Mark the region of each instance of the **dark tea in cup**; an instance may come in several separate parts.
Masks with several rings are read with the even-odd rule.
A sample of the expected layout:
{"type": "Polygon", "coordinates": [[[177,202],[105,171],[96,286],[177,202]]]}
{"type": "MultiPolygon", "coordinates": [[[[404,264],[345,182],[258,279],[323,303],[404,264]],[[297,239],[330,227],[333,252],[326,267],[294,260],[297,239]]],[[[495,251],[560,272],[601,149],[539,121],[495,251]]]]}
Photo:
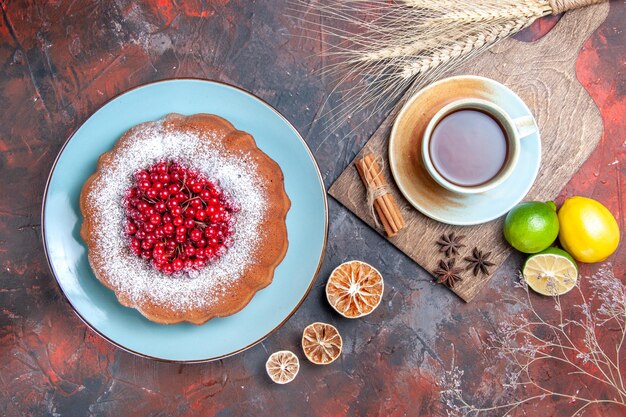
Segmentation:
{"type": "Polygon", "coordinates": [[[504,167],[508,156],[508,140],[506,132],[498,120],[488,113],[481,110],[468,108],[454,111],[444,116],[433,129],[430,139],[429,147],[430,158],[434,167],[440,175],[453,184],[466,187],[478,186],[487,183],[498,175],[504,167]]]}
{"type": "Polygon", "coordinates": [[[486,192],[503,183],[514,171],[520,155],[520,139],[537,131],[537,127],[532,116],[528,115],[513,119],[501,108],[493,102],[476,98],[465,98],[451,102],[437,111],[426,126],[421,143],[422,161],[428,173],[439,184],[450,191],[462,194],[473,194],[486,192]]]}

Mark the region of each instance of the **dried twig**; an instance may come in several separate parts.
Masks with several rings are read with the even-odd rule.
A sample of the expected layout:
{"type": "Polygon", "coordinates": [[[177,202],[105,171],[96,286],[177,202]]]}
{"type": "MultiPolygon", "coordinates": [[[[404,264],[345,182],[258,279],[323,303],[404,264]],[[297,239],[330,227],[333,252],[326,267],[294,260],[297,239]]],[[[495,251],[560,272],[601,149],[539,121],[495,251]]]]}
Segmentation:
{"type": "MultiPolygon", "coordinates": [[[[465,416],[494,415],[495,411],[504,416],[526,403],[548,397],[564,399],[579,406],[571,416],[579,415],[587,408],[594,405],[611,405],[626,410],[626,388],[622,357],[625,349],[624,342],[626,338],[626,286],[612,272],[610,265],[604,265],[596,275],[588,279],[592,294],[589,299],[580,288],[580,281],[576,288],[580,302],[576,307],[577,313],[575,318],[565,318],[560,297],[553,298],[557,318],[550,320],[536,310],[527,286],[519,284],[525,290],[524,297],[512,297],[511,301],[522,307],[525,314],[519,314],[509,321],[501,323],[496,333],[491,335],[491,346],[498,356],[508,361],[509,368],[504,385],[515,393],[523,390],[525,397],[503,404],[481,407],[472,404],[466,400],[461,387],[463,372],[453,365],[451,370],[446,371],[442,381],[442,399],[449,408],[449,414],[465,416]],[[595,398],[575,392],[561,392],[547,385],[546,381],[533,377],[533,373],[550,363],[556,364],[559,368],[590,382],[589,386],[600,384],[608,394],[608,398],[595,398]],[[597,335],[604,331],[618,331],[618,337],[600,341],[597,335]]],[[[573,302],[573,294],[568,296],[568,303],[573,302]]]]}

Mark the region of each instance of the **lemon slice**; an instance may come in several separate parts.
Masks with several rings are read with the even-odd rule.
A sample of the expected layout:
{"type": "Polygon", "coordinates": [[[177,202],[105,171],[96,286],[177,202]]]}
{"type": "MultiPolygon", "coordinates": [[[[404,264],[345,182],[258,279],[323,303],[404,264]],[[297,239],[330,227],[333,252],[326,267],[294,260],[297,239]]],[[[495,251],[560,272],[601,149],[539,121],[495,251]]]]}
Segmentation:
{"type": "Polygon", "coordinates": [[[566,252],[557,248],[549,248],[540,253],[530,256],[525,263],[523,269],[523,276],[528,286],[541,295],[555,296],[567,293],[576,285],[578,277],[578,269],[576,264],[572,257],[566,252]]]}
{"type": "Polygon", "coordinates": [[[301,344],[306,357],[313,363],[319,365],[326,365],[331,363],[337,359],[341,353],[343,344],[342,339],[337,329],[333,326],[326,323],[316,322],[311,324],[304,329],[301,344]]]}
{"type": "Polygon", "coordinates": [[[380,304],[382,297],[384,288],[384,284],[382,276],[377,270],[367,263],[359,261],[351,261],[339,265],[331,274],[326,286],[326,294],[328,302],[338,313],[347,318],[356,318],[368,315],[380,304]]]}
{"type": "Polygon", "coordinates": [[[272,380],[273,381],[278,384],[285,384],[291,382],[296,376],[300,367],[299,361],[296,355],[292,351],[284,350],[271,354],[266,363],[266,369],[267,373],[272,380]]]}

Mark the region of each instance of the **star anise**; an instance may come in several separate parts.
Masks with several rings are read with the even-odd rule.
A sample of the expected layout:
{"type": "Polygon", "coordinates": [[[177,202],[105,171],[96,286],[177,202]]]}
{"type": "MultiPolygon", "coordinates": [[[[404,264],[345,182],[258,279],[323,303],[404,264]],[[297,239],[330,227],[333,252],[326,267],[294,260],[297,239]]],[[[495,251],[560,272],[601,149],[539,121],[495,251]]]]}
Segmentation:
{"type": "Polygon", "coordinates": [[[489,275],[489,269],[487,268],[496,265],[488,260],[491,255],[491,252],[484,253],[484,252],[475,247],[474,248],[471,256],[463,258],[468,264],[466,270],[473,269],[473,275],[478,276],[479,272],[485,275],[489,275]]]}
{"type": "Polygon", "coordinates": [[[466,246],[460,242],[465,237],[464,235],[458,236],[453,232],[452,232],[448,234],[443,234],[436,243],[440,246],[439,252],[445,253],[446,257],[450,257],[452,255],[457,255],[462,247],[466,246]]]}
{"type": "Polygon", "coordinates": [[[455,266],[456,259],[451,259],[447,261],[440,259],[438,267],[434,272],[437,277],[437,283],[444,284],[450,288],[453,288],[456,282],[462,280],[461,273],[462,269],[455,266]]]}

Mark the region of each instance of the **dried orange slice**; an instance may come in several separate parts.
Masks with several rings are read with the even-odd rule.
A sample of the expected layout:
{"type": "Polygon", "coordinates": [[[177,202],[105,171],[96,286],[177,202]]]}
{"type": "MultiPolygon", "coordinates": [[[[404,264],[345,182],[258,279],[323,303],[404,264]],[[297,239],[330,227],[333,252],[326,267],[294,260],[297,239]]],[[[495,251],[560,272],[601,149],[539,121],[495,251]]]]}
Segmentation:
{"type": "Polygon", "coordinates": [[[342,339],[337,329],[333,326],[329,324],[320,322],[315,322],[306,327],[303,332],[302,341],[302,348],[306,356],[312,363],[320,365],[330,364],[338,358],[342,349],[342,339]]]}
{"type": "Polygon", "coordinates": [[[326,286],[326,294],[328,302],[338,313],[347,318],[356,318],[368,315],[380,304],[384,288],[384,282],[381,274],[373,267],[365,262],[357,261],[351,261],[339,265],[331,274],[326,286]]]}
{"type": "Polygon", "coordinates": [[[291,382],[296,376],[300,367],[299,361],[296,355],[292,352],[287,350],[278,351],[270,355],[266,363],[266,370],[268,375],[275,383],[284,384],[291,382]]]}

